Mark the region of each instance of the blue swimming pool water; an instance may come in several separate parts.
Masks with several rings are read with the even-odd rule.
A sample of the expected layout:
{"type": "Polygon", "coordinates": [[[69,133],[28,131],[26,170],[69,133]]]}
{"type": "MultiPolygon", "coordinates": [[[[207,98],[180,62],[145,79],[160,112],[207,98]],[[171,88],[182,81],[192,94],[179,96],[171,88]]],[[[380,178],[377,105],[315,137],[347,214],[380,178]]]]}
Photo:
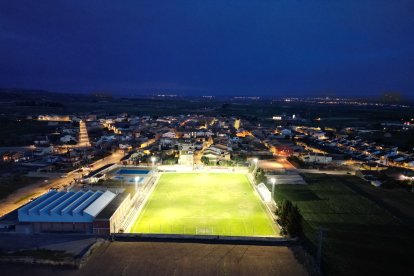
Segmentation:
{"type": "Polygon", "coordinates": [[[128,175],[144,175],[149,173],[149,170],[145,170],[129,169],[121,169],[115,174],[128,175]]]}

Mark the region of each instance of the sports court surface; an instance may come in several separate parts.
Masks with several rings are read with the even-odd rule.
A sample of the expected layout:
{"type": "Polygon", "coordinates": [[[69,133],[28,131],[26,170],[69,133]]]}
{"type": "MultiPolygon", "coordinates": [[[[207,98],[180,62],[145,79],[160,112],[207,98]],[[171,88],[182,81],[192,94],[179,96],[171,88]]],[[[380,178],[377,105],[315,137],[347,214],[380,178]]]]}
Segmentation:
{"type": "Polygon", "coordinates": [[[254,236],[278,236],[279,232],[258,196],[254,191],[246,175],[242,174],[208,173],[164,173],[148,200],[131,230],[132,233],[190,234],[209,235],[254,236]]]}

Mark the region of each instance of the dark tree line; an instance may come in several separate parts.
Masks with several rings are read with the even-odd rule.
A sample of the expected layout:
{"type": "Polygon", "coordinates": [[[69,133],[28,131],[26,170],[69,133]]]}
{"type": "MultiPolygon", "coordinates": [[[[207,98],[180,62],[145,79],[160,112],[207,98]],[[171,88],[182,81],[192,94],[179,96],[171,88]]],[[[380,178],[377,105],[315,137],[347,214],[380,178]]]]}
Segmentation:
{"type": "Polygon", "coordinates": [[[302,232],[302,217],[299,209],[295,204],[294,206],[290,200],[284,200],[280,203],[278,203],[278,207],[275,213],[278,217],[278,222],[282,227],[282,233],[291,237],[297,237],[301,236],[302,232]]]}
{"type": "Polygon", "coordinates": [[[259,168],[256,170],[255,177],[256,183],[267,183],[267,178],[263,169],[259,168]]]}

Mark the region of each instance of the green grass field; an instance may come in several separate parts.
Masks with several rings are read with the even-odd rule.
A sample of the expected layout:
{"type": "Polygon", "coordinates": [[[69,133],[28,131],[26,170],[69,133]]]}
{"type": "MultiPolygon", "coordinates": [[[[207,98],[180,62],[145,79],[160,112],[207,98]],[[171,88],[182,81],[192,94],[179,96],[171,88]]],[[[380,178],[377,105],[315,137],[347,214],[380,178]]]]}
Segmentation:
{"type": "Polygon", "coordinates": [[[391,275],[395,274],[404,275],[410,275],[412,264],[412,254],[414,246],[414,237],[412,231],[403,225],[391,214],[376,204],[348,187],[348,185],[366,185],[364,181],[354,176],[341,176],[318,174],[305,174],[304,177],[309,185],[276,185],[275,194],[276,200],[280,202],[284,199],[288,199],[298,206],[304,219],[303,226],[305,244],[316,256],[316,250],[318,243],[318,228],[321,227],[327,230],[324,236],[322,258],[323,256],[322,268],[326,275],[391,275]]]}
{"type": "Polygon", "coordinates": [[[186,173],[165,173],[161,177],[145,206],[131,230],[132,233],[151,233],[184,234],[217,235],[250,236],[278,236],[279,232],[258,196],[253,190],[246,176],[242,174],[186,173]]]}

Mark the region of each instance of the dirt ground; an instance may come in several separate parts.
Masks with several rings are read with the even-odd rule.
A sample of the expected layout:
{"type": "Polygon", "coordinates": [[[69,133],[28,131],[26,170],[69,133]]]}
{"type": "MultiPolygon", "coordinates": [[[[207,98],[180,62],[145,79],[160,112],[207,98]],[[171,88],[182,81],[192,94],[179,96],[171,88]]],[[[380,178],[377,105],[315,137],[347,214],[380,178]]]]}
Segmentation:
{"type": "Polygon", "coordinates": [[[244,245],[210,244],[179,243],[143,242],[114,242],[103,246],[96,250],[86,265],[79,270],[60,269],[47,267],[0,264],[1,275],[51,275],[55,273],[62,275],[97,275],[101,276],[110,275],[258,275],[307,275],[306,271],[298,262],[289,248],[285,246],[266,246],[244,245]]]}

